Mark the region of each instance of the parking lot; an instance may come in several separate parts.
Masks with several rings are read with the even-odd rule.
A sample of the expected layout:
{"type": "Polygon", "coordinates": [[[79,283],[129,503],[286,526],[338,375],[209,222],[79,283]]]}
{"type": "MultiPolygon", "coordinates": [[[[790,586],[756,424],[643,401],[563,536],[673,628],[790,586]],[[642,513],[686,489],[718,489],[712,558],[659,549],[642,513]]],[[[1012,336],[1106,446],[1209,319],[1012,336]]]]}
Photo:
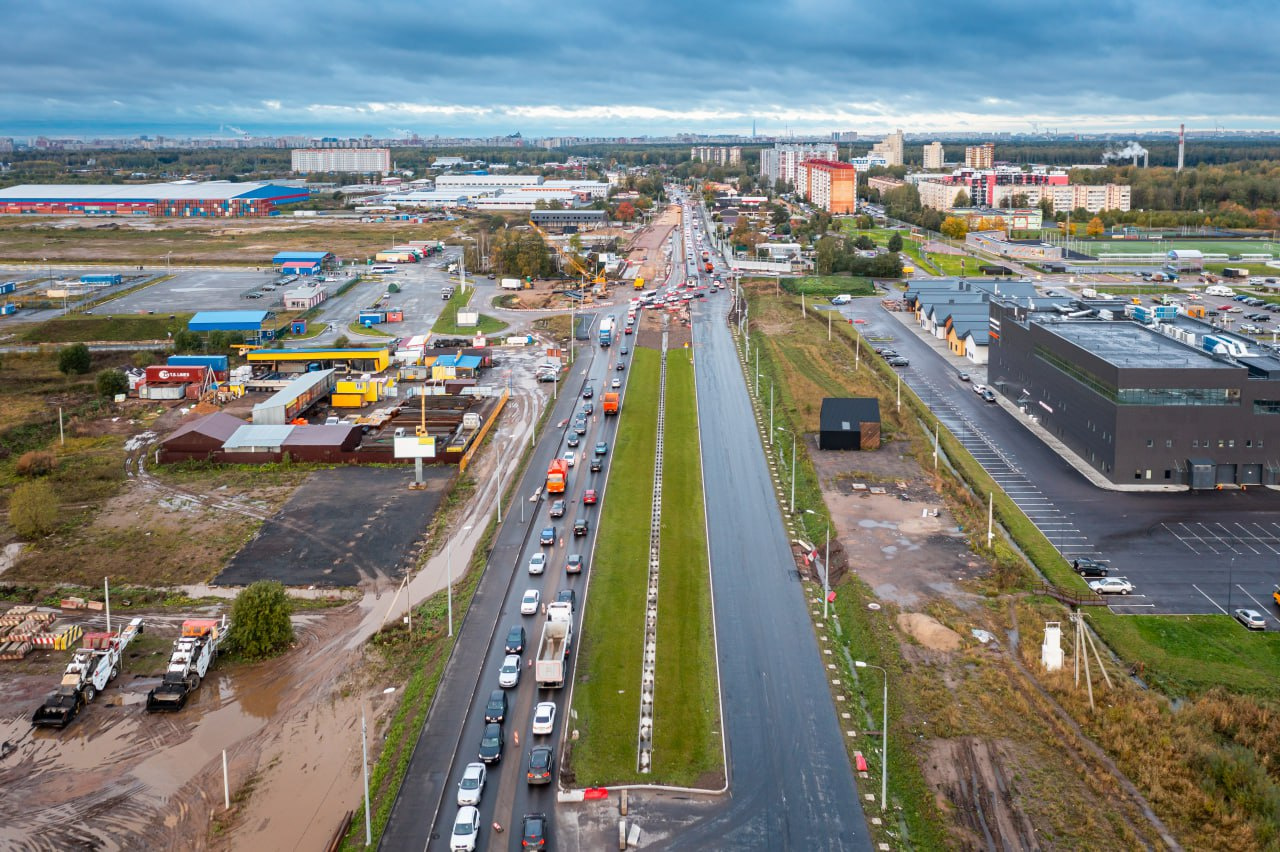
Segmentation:
{"type": "Polygon", "coordinates": [[[174,271],[172,279],[151,286],[112,301],[100,308],[98,312],[112,313],[167,312],[210,310],[262,309],[266,310],[281,306],[280,290],[274,291],[275,299],[246,300],[243,295],[265,284],[269,284],[281,277],[265,266],[262,271],[246,270],[186,269],[174,271]]]}

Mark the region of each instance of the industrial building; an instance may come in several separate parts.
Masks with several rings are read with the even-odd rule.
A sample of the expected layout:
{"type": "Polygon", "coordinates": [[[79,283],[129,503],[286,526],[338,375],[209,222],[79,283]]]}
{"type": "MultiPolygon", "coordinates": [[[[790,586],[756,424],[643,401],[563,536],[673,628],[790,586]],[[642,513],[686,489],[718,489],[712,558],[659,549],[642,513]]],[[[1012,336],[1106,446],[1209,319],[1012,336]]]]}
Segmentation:
{"type": "Polygon", "coordinates": [[[466,175],[441,175],[435,179],[435,190],[446,191],[456,194],[466,194],[480,192],[494,192],[500,190],[509,190],[541,185],[544,179],[539,175],[520,175],[516,174],[486,175],[464,174],[466,175]]]}
{"type": "Polygon", "coordinates": [[[331,267],[337,262],[333,253],[325,251],[284,251],[276,254],[272,260],[272,265],[280,271],[287,274],[297,274],[310,275],[331,267]]]}
{"type": "Polygon", "coordinates": [[[847,214],[855,211],[856,203],[857,170],[853,165],[829,160],[814,160],[800,162],[796,174],[796,192],[816,206],[831,214],[847,214]]]}
{"type": "Polygon", "coordinates": [[[263,336],[264,325],[274,314],[268,311],[242,310],[232,310],[230,311],[202,311],[195,314],[188,322],[188,330],[194,332],[233,331],[246,332],[246,340],[252,340],[263,336]]]}
{"type": "Polygon", "coordinates": [[[336,374],[334,369],[325,369],[306,373],[291,381],[264,401],[255,405],[252,412],[252,422],[259,425],[285,425],[297,418],[317,402],[329,396],[336,386],[336,374]]]}
{"type": "Polygon", "coordinates": [[[608,224],[606,211],[592,209],[582,210],[542,210],[534,209],[529,216],[533,224],[545,230],[566,233],[585,231],[603,227],[608,224]]]}
{"type": "Polygon", "coordinates": [[[1248,338],[1223,331],[1170,307],[1142,308],[1116,300],[1106,303],[1082,302],[1047,310],[1041,300],[991,299],[989,383],[1113,483],[1182,485],[1195,489],[1280,483],[1280,377],[1280,357],[1248,338]]]}
{"type": "Polygon", "coordinates": [[[308,148],[291,150],[292,170],[297,173],[328,172],[369,174],[390,172],[392,168],[391,153],[389,148],[308,148]]]}
{"type": "Polygon", "coordinates": [[[0,189],[0,214],[113,216],[124,215],[171,217],[247,218],[277,215],[280,206],[309,200],[308,189],[267,183],[238,183],[212,181],[109,185],[22,185],[0,189]]]}
{"type": "Polygon", "coordinates": [[[345,372],[376,373],[386,370],[390,362],[390,353],[388,349],[347,349],[331,348],[327,349],[260,349],[246,353],[246,359],[251,365],[268,367],[271,372],[283,374],[294,374],[332,368],[345,372]]]}

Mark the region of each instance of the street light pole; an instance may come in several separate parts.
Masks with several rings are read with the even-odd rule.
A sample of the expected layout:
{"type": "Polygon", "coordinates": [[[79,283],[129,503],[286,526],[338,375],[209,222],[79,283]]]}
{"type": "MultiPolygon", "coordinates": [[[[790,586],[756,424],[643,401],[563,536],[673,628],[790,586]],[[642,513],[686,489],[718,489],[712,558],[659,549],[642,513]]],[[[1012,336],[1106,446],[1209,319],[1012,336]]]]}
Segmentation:
{"type": "Polygon", "coordinates": [[[881,807],[883,813],[887,808],[887,741],[888,737],[887,712],[888,702],[887,679],[887,669],[860,660],[855,662],[855,666],[859,668],[874,668],[880,670],[884,676],[882,728],[881,734],[882,742],[882,774],[881,807]]]}

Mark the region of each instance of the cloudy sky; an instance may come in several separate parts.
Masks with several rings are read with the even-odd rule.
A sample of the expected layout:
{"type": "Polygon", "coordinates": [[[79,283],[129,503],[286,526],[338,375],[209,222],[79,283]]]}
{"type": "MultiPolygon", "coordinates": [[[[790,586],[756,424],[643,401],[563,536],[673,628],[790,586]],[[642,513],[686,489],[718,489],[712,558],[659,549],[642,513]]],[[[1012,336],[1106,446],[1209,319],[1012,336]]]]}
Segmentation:
{"type": "Polygon", "coordinates": [[[1090,0],[1080,4],[1016,0],[879,0],[640,0],[622,4],[565,0],[465,0],[453,3],[320,0],[305,3],[235,0],[111,0],[71,4],[59,0],[5,3],[5,46],[0,59],[0,135],[183,133],[205,136],[240,128],[251,134],[488,135],[658,135],[674,132],[749,133],[754,119],[760,134],[891,130],[1127,131],[1176,128],[1279,129],[1280,25],[1274,3],[1251,0],[1090,0]]]}

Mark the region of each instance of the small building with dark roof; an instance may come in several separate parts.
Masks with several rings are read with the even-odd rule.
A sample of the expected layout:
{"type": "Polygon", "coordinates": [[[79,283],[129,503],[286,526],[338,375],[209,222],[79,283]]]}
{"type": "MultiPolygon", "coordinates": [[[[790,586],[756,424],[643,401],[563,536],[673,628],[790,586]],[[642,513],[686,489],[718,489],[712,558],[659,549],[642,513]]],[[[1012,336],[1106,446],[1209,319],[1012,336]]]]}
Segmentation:
{"type": "Polygon", "coordinates": [[[881,423],[878,398],[825,398],[822,403],[820,414],[819,448],[825,450],[874,450],[880,447],[881,423]]]}
{"type": "Polygon", "coordinates": [[[216,412],[206,416],[190,420],[160,442],[159,463],[171,463],[189,460],[204,460],[213,458],[220,453],[225,442],[241,427],[245,425],[244,420],[223,412],[216,412]]]}
{"type": "Polygon", "coordinates": [[[608,224],[606,211],[590,209],[564,210],[546,210],[534,209],[530,215],[532,223],[543,229],[565,232],[574,232],[602,227],[608,224]]]}

